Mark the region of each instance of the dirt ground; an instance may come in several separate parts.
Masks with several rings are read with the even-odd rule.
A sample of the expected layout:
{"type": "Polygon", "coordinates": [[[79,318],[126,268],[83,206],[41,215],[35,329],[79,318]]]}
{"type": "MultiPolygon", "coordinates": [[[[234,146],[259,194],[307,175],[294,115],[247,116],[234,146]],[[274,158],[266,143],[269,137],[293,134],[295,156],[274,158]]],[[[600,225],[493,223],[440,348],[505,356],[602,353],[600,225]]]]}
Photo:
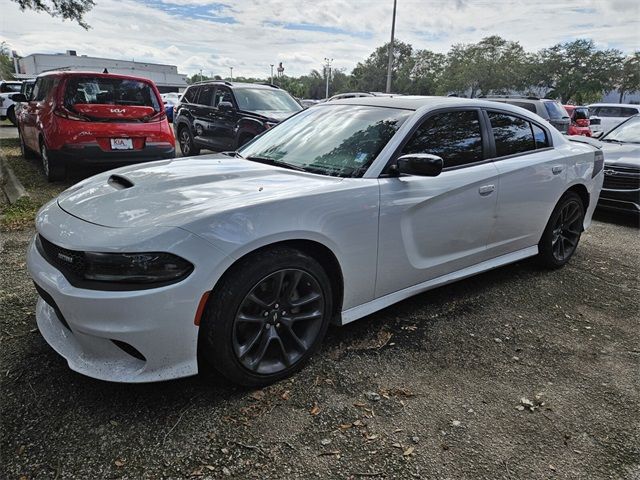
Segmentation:
{"type": "MultiPolygon", "coordinates": [[[[40,186],[37,163],[23,164],[16,173],[32,179],[32,200],[22,209],[1,208],[15,218],[0,235],[0,479],[208,479],[212,478],[361,479],[640,479],[640,237],[636,218],[599,213],[591,229],[584,234],[577,254],[566,268],[552,272],[539,269],[533,261],[524,261],[411,298],[343,328],[331,328],[322,350],[308,367],[291,379],[258,391],[238,388],[211,374],[176,381],[142,385],[110,384],[73,373],[37,332],[34,316],[36,294],[25,268],[25,250],[34,230],[27,226],[30,212],[66,185],[40,186]]],[[[5,145],[4,152],[17,161],[17,145],[5,145]]]]}

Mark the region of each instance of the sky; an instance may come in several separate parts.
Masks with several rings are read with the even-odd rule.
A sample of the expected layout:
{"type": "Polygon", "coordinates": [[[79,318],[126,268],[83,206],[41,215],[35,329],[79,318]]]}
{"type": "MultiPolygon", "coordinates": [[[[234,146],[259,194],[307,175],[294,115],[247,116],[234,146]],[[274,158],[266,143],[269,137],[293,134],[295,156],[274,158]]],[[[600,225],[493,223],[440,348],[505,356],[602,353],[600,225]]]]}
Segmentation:
{"type": "MultiPolygon", "coordinates": [[[[92,27],[87,31],[72,22],[29,11],[22,12],[12,0],[0,0],[0,39],[23,56],[33,53],[54,53],[74,50],[83,55],[178,65],[179,73],[194,74],[202,70],[205,75],[229,76],[229,67],[233,67],[233,76],[268,77],[271,64],[282,62],[287,75],[298,76],[320,68],[325,58],[333,58],[333,66],[348,73],[377,47],[389,41],[394,0],[224,0],[217,2],[206,0],[95,0],[96,5],[84,20],[92,27]]],[[[496,35],[519,42],[527,50],[532,51],[577,38],[592,38],[600,48],[616,48],[626,53],[640,48],[640,0],[398,0],[396,38],[411,44],[414,48],[445,52],[454,44],[476,42],[487,36],[496,35]]]]}

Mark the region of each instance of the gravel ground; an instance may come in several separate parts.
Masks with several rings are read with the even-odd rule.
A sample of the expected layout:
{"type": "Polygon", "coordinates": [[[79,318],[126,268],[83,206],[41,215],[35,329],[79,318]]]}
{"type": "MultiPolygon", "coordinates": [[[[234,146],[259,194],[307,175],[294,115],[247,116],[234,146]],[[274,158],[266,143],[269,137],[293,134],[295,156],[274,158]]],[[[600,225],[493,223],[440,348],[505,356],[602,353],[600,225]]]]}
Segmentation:
{"type": "Polygon", "coordinates": [[[36,331],[34,315],[36,294],[26,273],[24,251],[33,232],[30,228],[3,232],[0,248],[0,388],[1,394],[0,479],[314,478],[571,479],[640,479],[640,330],[639,233],[635,219],[599,214],[571,263],[561,271],[542,271],[529,260],[422,294],[343,328],[331,328],[321,353],[298,376],[257,392],[238,388],[211,374],[158,384],[130,385],[100,382],[72,372],[36,331]]]}

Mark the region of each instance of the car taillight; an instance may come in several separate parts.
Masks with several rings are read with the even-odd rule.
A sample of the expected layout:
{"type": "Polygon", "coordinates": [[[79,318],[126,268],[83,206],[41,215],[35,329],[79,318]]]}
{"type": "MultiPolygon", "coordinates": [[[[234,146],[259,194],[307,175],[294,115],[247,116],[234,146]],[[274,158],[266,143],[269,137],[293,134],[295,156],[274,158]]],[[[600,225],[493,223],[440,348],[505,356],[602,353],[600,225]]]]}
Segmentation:
{"type": "Polygon", "coordinates": [[[604,162],[604,154],[602,150],[598,150],[593,153],[595,153],[594,160],[594,168],[592,174],[592,178],[593,178],[599,173],[603,170],[604,162]]]}
{"type": "Polygon", "coordinates": [[[145,118],[144,121],[147,122],[153,122],[166,120],[167,118],[165,110],[164,109],[160,111],[155,113],[155,114],[145,118]]]}
{"type": "Polygon", "coordinates": [[[58,116],[69,120],[80,121],[89,121],[89,118],[75,112],[69,110],[63,106],[57,106],[54,110],[54,114],[58,116]]]}

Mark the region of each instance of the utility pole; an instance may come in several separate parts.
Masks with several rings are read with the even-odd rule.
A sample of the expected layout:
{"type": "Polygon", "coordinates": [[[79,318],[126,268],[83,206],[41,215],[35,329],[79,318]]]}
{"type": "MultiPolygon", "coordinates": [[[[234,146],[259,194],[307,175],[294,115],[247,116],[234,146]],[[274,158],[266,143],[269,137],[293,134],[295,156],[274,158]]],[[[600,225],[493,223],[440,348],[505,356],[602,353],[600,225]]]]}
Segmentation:
{"type": "Polygon", "coordinates": [[[274,64],[270,64],[271,71],[270,76],[270,82],[273,86],[273,72],[274,64]]]}
{"type": "Polygon", "coordinates": [[[200,81],[204,80],[203,79],[202,69],[200,69],[199,73],[200,81]]]}
{"type": "Polygon", "coordinates": [[[233,67],[229,67],[230,69],[230,80],[233,81],[233,67]]]}
{"type": "Polygon", "coordinates": [[[325,64],[324,69],[326,80],[326,84],[325,99],[328,99],[329,95],[329,81],[331,74],[331,64],[333,61],[332,57],[331,59],[325,57],[324,59],[326,63],[325,64]]]}
{"type": "Polygon", "coordinates": [[[388,58],[388,65],[386,87],[386,93],[391,93],[392,71],[393,60],[394,40],[395,28],[396,10],[397,0],[394,0],[392,20],[391,38],[389,47],[388,58]]]}

